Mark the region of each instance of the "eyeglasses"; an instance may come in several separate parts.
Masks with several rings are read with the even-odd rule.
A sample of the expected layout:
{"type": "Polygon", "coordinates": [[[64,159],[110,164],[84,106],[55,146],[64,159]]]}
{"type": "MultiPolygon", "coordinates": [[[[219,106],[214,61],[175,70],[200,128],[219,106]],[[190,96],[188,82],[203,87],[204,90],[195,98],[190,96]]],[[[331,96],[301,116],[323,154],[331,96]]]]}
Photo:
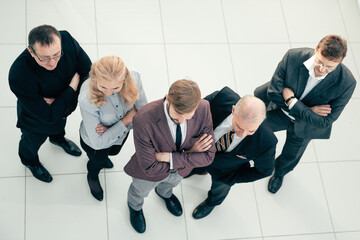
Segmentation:
{"type": "Polygon", "coordinates": [[[29,46],[29,47],[34,54],[39,60],[39,61],[43,63],[47,63],[51,61],[53,59],[54,61],[58,61],[64,54],[63,50],[62,52],[62,49],[60,54],[53,57],[52,58],[48,57],[44,58],[45,59],[40,59],[40,57],[38,56],[33,48],[29,46]]]}
{"type": "Polygon", "coordinates": [[[327,72],[333,71],[337,66],[333,66],[333,67],[325,65],[316,61],[318,60],[315,58],[314,62],[314,66],[315,64],[316,66],[325,68],[327,72]]]}

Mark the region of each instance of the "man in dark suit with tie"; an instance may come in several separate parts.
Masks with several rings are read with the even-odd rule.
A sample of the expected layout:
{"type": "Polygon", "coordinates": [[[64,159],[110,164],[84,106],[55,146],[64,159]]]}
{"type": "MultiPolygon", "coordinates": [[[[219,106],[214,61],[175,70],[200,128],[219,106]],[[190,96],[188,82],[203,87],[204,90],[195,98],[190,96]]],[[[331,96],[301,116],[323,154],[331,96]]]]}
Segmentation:
{"type": "Polygon", "coordinates": [[[135,148],[136,152],[128,163],[124,168],[125,172],[133,178],[128,193],[128,204],[130,212],[130,223],[137,232],[142,233],[146,230],[145,220],[142,209],[144,199],[152,189],[164,200],[167,208],[172,215],[179,216],[182,214],[182,208],[180,203],[176,196],[172,193],[172,189],[179,184],[183,177],[188,175],[194,167],[202,167],[210,164],[214,158],[215,150],[213,139],[212,123],[209,103],[201,98],[201,94],[197,84],[189,80],[178,80],[172,84],[165,98],[153,102],[146,105],[134,116],[133,123],[135,148]]]}
{"type": "Polygon", "coordinates": [[[223,90],[219,90],[204,98],[209,102],[212,115],[216,153],[213,163],[207,167],[194,169],[190,175],[209,172],[211,176],[212,182],[211,188],[206,199],[193,211],[193,218],[198,219],[205,217],[213,210],[215,206],[219,205],[224,201],[232,186],[236,183],[251,182],[271,175],[274,167],[275,152],[277,140],[273,132],[262,123],[266,116],[265,104],[259,99],[253,96],[245,96],[240,99],[239,95],[226,86],[223,90]]]}
{"type": "Polygon", "coordinates": [[[287,52],[278,66],[270,82],[258,87],[255,91],[255,95],[262,99],[267,105],[267,117],[266,122],[274,132],[286,129],[287,133],[286,141],[281,154],[276,160],[274,174],[270,180],[268,186],[268,190],[272,193],[276,193],[282,185],[283,177],[289,172],[293,170],[300,160],[307,146],[311,139],[329,139],[333,122],[337,120],[353,93],[356,85],[356,81],[347,67],[341,63],[347,53],[347,41],[336,35],[328,35],[319,42],[315,49],[307,48],[292,49],[287,52]]]}

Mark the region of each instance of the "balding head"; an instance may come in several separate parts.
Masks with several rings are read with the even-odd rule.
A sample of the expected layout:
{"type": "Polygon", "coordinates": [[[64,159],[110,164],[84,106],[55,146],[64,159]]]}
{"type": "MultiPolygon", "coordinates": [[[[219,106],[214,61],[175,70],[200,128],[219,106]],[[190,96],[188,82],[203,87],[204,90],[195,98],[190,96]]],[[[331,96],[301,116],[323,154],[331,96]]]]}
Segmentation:
{"type": "Polygon", "coordinates": [[[246,137],[247,135],[251,135],[255,133],[258,128],[265,118],[266,116],[266,111],[265,104],[258,98],[250,95],[246,95],[237,102],[236,106],[233,106],[233,119],[232,124],[235,132],[238,137],[246,137]]]}

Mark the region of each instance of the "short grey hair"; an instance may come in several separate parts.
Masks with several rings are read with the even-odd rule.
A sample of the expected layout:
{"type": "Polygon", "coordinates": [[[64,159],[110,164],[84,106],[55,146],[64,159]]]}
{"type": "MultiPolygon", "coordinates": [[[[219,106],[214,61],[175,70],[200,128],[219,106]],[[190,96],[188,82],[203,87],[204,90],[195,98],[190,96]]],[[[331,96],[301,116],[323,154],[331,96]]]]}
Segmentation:
{"type": "Polygon", "coordinates": [[[266,117],[266,108],[264,102],[258,98],[254,96],[250,95],[246,95],[240,99],[235,106],[235,110],[234,113],[235,115],[240,114],[241,116],[245,121],[253,123],[254,122],[262,122],[266,117]]]}

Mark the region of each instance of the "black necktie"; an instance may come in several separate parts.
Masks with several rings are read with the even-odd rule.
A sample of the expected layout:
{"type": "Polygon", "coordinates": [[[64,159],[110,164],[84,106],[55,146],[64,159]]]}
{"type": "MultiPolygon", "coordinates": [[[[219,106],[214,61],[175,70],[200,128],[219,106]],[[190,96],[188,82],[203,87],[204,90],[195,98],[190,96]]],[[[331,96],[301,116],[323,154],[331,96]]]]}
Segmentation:
{"type": "Polygon", "coordinates": [[[177,151],[179,151],[181,144],[182,136],[180,124],[177,124],[176,133],[176,139],[175,143],[177,151]]]}
{"type": "Polygon", "coordinates": [[[215,147],[217,152],[226,152],[227,148],[228,149],[232,142],[234,137],[234,131],[228,131],[215,143],[215,147]]]}

